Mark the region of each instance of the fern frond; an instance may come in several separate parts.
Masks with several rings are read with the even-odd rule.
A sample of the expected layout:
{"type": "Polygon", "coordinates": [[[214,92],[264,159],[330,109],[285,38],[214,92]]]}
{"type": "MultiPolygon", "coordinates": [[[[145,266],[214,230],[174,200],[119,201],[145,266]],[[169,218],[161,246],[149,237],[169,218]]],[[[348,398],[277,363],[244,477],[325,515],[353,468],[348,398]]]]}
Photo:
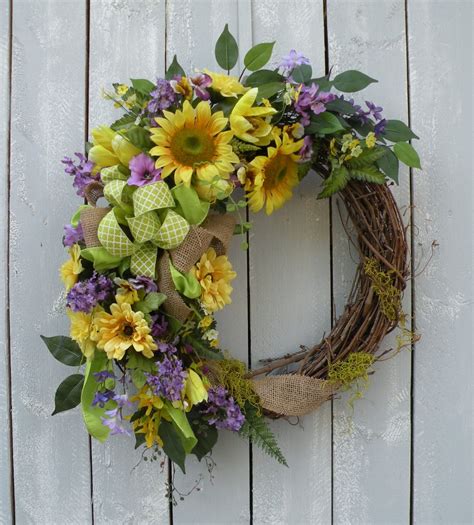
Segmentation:
{"type": "Polygon", "coordinates": [[[385,181],[385,175],[379,170],[374,166],[366,166],[368,167],[352,169],[349,172],[350,177],[358,180],[372,183],[383,184],[385,181]]]}
{"type": "Polygon", "coordinates": [[[342,190],[346,186],[349,179],[349,173],[346,167],[342,165],[343,166],[335,167],[333,168],[331,174],[324,182],[323,189],[318,196],[318,199],[329,197],[338,191],[342,190]]]}

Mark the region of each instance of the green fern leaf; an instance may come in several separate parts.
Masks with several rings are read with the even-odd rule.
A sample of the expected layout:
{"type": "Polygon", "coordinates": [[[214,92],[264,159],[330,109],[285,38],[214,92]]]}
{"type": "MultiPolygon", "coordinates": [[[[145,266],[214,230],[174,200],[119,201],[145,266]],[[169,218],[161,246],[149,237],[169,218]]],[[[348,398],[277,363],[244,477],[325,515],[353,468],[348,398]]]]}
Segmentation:
{"type": "Polygon", "coordinates": [[[385,181],[385,175],[379,170],[374,166],[367,166],[367,167],[355,169],[351,169],[349,172],[350,177],[358,180],[372,183],[383,184],[385,181]]]}
{"type": "Polygon", "coordinates": [[[241,437],[247,438],[249,439],[271,457],[280,463],[288,467],[286,460],[281,451],[274,435],[265,421],[262,415],[259,415],[254,407],[248,403],[245,404],[245,414],[246,420],[239,433],[241,437]]]}
{"type": "Polygon", "coordinates": [[[318,196],[318,199],[326,198],[341,190],[346,186],[349,179],[349,172],[345,166],[338,167],[334,167],[332,171],[330,176],[324,181],[323,189],[318,196]]]}
{"type": "Polygon", "coordinates": [[[382,157],[387,153],[386,149],[382,147],[376,147],[372,149],[364,149],[362,153],[357,157],[352,158],[345,162],[349,169],[358,168],[364,168],[374,164],[378,160],[382,157]]]}

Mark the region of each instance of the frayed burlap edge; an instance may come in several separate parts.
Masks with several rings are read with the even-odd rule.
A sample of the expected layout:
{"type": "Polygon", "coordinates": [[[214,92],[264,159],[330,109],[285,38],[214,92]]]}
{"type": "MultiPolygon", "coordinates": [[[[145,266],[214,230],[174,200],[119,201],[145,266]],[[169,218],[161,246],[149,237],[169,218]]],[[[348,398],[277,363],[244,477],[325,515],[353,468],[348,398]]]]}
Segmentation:
{"type": "Polygon", "coordinates": [[[84,240],[87,248],[102,246],[97,236],[99,223],[112,208],[99,208],[93,207],[83,209],[80,214],[80,222],[83,232],[84,240]]]}

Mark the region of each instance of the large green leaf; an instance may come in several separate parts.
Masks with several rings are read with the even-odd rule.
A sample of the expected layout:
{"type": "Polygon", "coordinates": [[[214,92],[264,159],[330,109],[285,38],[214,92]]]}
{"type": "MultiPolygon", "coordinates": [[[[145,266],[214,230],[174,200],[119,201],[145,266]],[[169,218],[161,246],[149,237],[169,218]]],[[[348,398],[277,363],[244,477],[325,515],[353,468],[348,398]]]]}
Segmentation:
{"type": "Polygon", "coordinates": [[[312,67],[308,64],[303,64],[295,67],[292,72],[291,76],[294,81],[298,83],[304,83],[308,82],[311,78],[312,72],[312,67]]]}
{"type": "Polygon", "coordinates": [[[319,88],[320,91],[327,92],[333,87],[333,81],[331,81],[327,75],[322,77],[312,79],[307,83],[310,84],[316,84],[319,88]]]}
{"type": "Polygon", "coordinates": [[[184,411],[173,407],[168,401],[165,406],[166,410],[170,417],[177,431],[186,453],[190,453],[193,449],[197,442],[197,440],[195,436],[184,411]]]}
{"type": "Polygon", "coordinates": [[[244,58],[244,64],[247,69],[251,71],[255,71],[262,68],[270,60],[272,52],[275,42],[268,43],[264,43],[258,44],[250,49],[247,53],[244,58]]]}
{"type": "Polygon", "coordinates": [[[285,85],[281,82],[271,82],[267,84],[263,84],[258,87],[257,101],[261,101],[264,98],[269,98],[273,96],[284,89],[285,85]]]}
{"type": "Polygon", "coordinates": [[[399,160],[406,164],[407,166],[416,168],[421,169],[420,159],[418,154],[411,144],[404,142],[400,142],[395,144],[393,149],[395,154],[399,160]]]}
{"type": "Polygon", "coordinates": [[[363,73],[356,70],[350,70],[339,74],[334,78],[333,83],[336,89],[343,92],[350,92],[350,93],[359,91],[363,89],[372,83],[378,82],[376,80],[363,73]]]}
{"type": "Polygon", "coordinates": [[[209,454],[216,444],[218,437],[218,432],[215,426],[211,426],[206,422],[202,420],[198,411],[191,411],[188,416],[195,435],[197,439],[197,443],[193,449],[192,454],[196,455],[199,461],[208,454],[209,454]]]}
{"type": "Polygon", "coordinates": [[[391,149],[385,146],[383,147],[386,151],[386,155],[377,160],[377,164],[380,169],[384,172],[387,177],[391,179],[398,184],[399,180],[398,178],[399,170],[399,163],[398,159],[391,149]]]}
{"type": "Polygon", "coordinates": [[[236,65],[238,58],[238,45],[233,35],[228,31],[228,24],[226,24],[224,29],[217,41],[215,47],[215,56],[218,64],[224,69],[229,71],[236,65]]]}
{"type": "Polygon", "coordinates": [[[158,432],[163,442],[163,449],[169,459],[179,466],[185,475],[185,462],[186,452],[177,431],[172,423],[162,419],[159,426],[158,432]]]}
{"type": "Polygon", "coordinates": [[[330,111],[334,111],[344,115],[352,115],[358,112],[357,111],[352,104],[348,101],[340,99],[336,99],[326,104],[326,109],[330,111]]]}
{"type": "Polygon", "coordinates": [[[277,71],[265,69],[261,69],[263,70],[256,71],[250,74],[245,81],[245,85],[251,87],[257,87],[263,84],[267,84],[273,82],[283,82],[283,76],[278,73],[277,71]]]}
{"type": "Polygon", "coordinates": [[[52,415],[74,408],[80,403],[81,397],[81,393],[84,382],[84,376],[81,374],[74,374],[67,377],[59,386],[56,391],[55,398],[55,408],[52,415]]]}
{"type": "Polygon", "coordinates": [[[40,335],[41,338],[53,356],[62,363],[69,366],[79,366],[84,362],[84,357],[77,343],[70,338],[65,336],[59,336],[47,337],[40,335]]]}
{"type": "Polygon", "coordinates": [[[134,89],[139,92],[145,95],[149,95],[151,91],[153,91],[154,90],[156,86],[150,81],[146,79],[131,79],[131,82],[134,89]]]}
{"type": "Polygon", "coordinates": [[[97,405],[92,407],[92,402],[98,386],[94,376],[94,373],[108,369],[108,360],[105,352],[96,351],[93,359],[88,361],[86,366],[84,383],[81,395],[81,403],[84,422],[87,429],[90,435],[102,442],[106,440],[109,434],[110,430],[107,426],[103,425],[101,418],[104,417],[107,406],[102,408],[97,405]]]}
{"type": "Polygon", "coordinates": [[[420,138],[405,124],[399,120],[387,120],[383,134],[386,139],[392,142],[399,142],[406,141],[420,138]]]}
{"type": "Polygon", "coordinates": [[[316,134],[325,135],[334,133],[339,131],[343,131],[344,128],[339,120],[333,113],[327,112],[322,113],[311,118],[311,122],[306,128],[306,132],[311,134],[315,133],[316,134]]]}
{"type": "Polygon", "coordinates": [[[346,186],[349,179],[349,173],[346,167],[342,165],[338,167],[333,168],[331,174],[324,182],[323,189],[318,196],[318,199],[326,198],[341,190],[346,186]]]}
{"type": "Polygon", "coordinates": [[[180,77],[185,76],[185,73],[183,69],[179,63],[178,63],[176,55],[174,55],[173,60],[168,69],[166,72],[165,77],[168,80],[172,80],[176,76],[180,77]]]}

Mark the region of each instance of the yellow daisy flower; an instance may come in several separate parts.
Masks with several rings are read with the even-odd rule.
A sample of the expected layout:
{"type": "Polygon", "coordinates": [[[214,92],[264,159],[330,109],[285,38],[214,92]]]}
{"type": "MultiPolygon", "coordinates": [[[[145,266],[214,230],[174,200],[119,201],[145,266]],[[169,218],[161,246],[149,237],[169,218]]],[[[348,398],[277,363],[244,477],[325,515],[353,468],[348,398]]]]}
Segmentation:
{"type": "Polygon", "coordinates": [[[102,168],[121,164],[128,167],[130,160],[135,156],[142,152],[121,135],[117,133],[112,129],[105,126],[100,126],[92,130],[92,141],[94,145],[90,150],[88,156],[89,160],[95,163],[94,172],[98,171],[102,168]]]}
{"type": "Polygon", "coordinates": [[[126,351],[133,346],[134,351],[141,352],[146,358],[152,358],[154,350],[157,348],[150,333],[150,328],[147,323],[142,312],[134,312],[129,303],[125,302],[121,304],[112,304],[110,308],[111,313],[102,312],[98,313],[95,319],[98,333],[94,335],[98,348],[105,350],[109,359],[122,359],[126,351]]]}
{"type": "Polygon", "coordinates": [[[77,342],[84,356],[89,359],[94,355],[95,345],[91,338],[91,334],[95,330],[93,322],[93,318],[92,314],[81,312],[74,312],[67,308],[67,314],[70,320],[70,337],[77,342]]]}
{"type": "Polygon", "coordinates": [[[202,305],[207,312],[214,312],[231,303],[230,295],[233,289],[230,283],[237,275],[228,259],[225,255],[218,256],[213,248],[209,248],[202,256],[199,262],[194,266],[193,273],[200,283],[202,291],[200,300],[202,305]]]}
{"type": "Polygon", "coordinates": [[[210,76],[212,80],[211,88],[215,91],[219,92],[223,97],[233,97],[235,98],[239,95],[245,93],[246,89],[239,81],[237,77],[229,75],[212,72],[204,68],[204,73],[210,76]]]}
{"type": "Polygon", "coordinates": [[[216,178],[229,179],[234,164],[239,162],[237,155],[233,152],[232,147],[229,143],[233,136],[232,131],[223,131],[229,122],[221,110],[212,115],[210,105],[207,101],[201,101],[195,109],[188,101],[184,101],[183,110],[178,110],[174,113],[164,111],[164,117],[155,119],[159,126],[151,129],[151,139],[157,145],[150,150],[151,155],[157,156],[156,168],[162,168],[161,177],[165,178],[174,172],[174,177],[176,184],[183,182],[186,186],[190,186],[193,173],[195,173],[198,180],[210,182],[216,178]]]}
{"type": "Polygon", "coordinates": [[[255,144],[262,145],[268,145],[270,141],[272,128],[268,118],[262,118],[271,116],[277,112],[274,108],[263,106],[254,106],[255,101],[258,93],[258,88],[252,88],[240,98],[234,107],[230,115],[230,126],[235,136],[244,141],[255,144]]]}
{"type": "Polygon", "coordinates": [[[83,270],[82,264],[80,260],[81,247],[77,244],[75,244],[69,249],[70,259],[63,264],[60,269],[60,275],[62,280],[65,285],[67,291],[71,289],[78,280],[78,276],[83,270]]]}
{"type": "Polygon", "coordinates": [[[297,153],[303,145],[303,140],[293,141],[285,131],[281,137],[274,135],[275,145],[267,149],[267,156],[258,156],[250,162],[247,174],[246,189],[250,208],[253,212],[257,212],[265,206],[267,215],[278,209],[292,197],[292,190],[298,183],[298,157],[297,153]]]}

